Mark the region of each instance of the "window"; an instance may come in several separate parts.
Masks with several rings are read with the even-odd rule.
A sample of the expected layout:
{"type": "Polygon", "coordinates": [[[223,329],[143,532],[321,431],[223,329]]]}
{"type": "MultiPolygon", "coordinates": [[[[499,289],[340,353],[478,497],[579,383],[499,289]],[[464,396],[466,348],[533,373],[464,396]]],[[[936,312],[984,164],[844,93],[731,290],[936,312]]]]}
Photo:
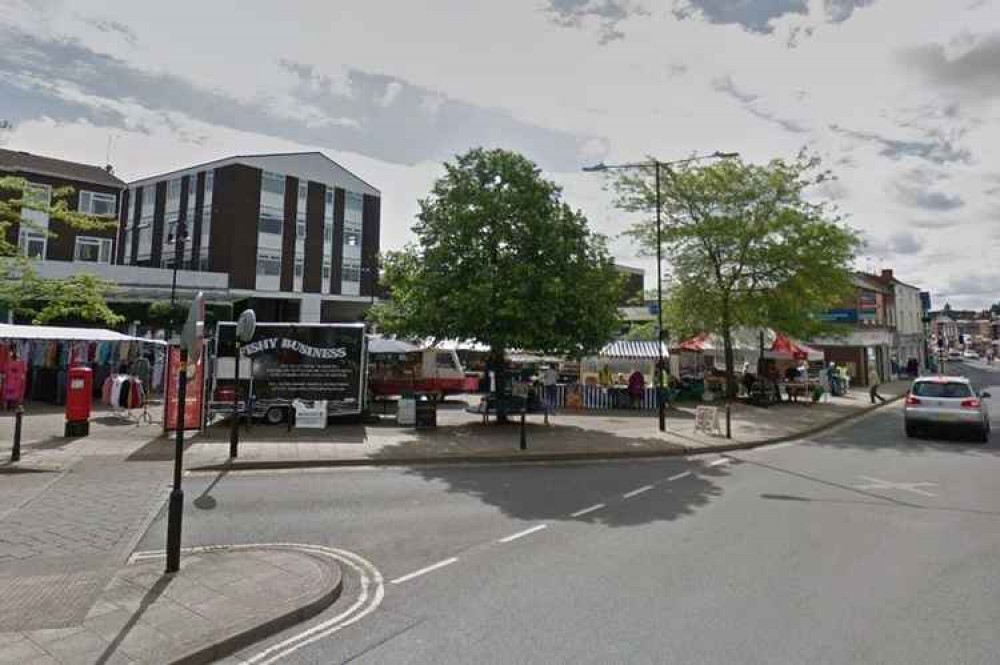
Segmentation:
{"type": "Polygon", "coordinates": [[[304,240],[306,236],[306,224],[304,220],[298,220],[296,226],[296,239],[300,240],[304,240]]]}
{"type": "Polygon", "coordinates": [[[263,253],[259,253],[257,257],[256,270],[256,274],[267,276],[280,276],[281,268],[281,259],[280,255],[269,254],[263,253]]]}
{"type": "Polygon", "coordinates": [[[282,234],[283,219],[280,212],[270,208],[262,208],[260,214],[258,226],[259,233],[282,234]]]}
{"type": "Polygon", "coordinates": [[[31,231],[21,230],[19,234],[19,248],[22,254],[30,258],[45,259],[46,237],[41,233],[31,231]]]}
{"type": "Polygon", "coordinates": [[[342,281],[347,282],[360,282],[361,276],[361,268],[360,261],[345,259],[343,263],[342,277],[342,281]]]}
{"type": "Polygon", "coordinates": [[[356,220],[360,226],[363,217],[363,195],[353,192],[347,192],[345,204],[345,219],[356,220]]]}
{"type": "Polygon", "coordinates": [[[115,216],[117,209],[117,200],[116,195],[86,191],[81,191],[79,195],[79,203],[78,207],[79,211],[85,213],[97,216],[115,216]]]}
{"type": "Polygon", "coordinates": [[[965,398],[973,396],[970,388],[967,384],[955,382],[943,382],[924,381],[913,384],[912,392],[915,396],[931,398],[965,398]]]}
{"type": "Polygon", "coordinates": [[[111,258],[112,240],[107,238],[80,236],[76,238],[74,258],[77,261],[107,263],[111,263],[111,258]]]}
{"type": "Polygon", "coordinates": [[[294,264],[294,278],[302,278],[304,273],[304,258],[296,257],[294,264]]]}
{"type": "Polygon", "coordinates": [[[329,261],[324,261],[322,269],[322,277],[324,281],[324,284],[328,285],[329,280],[331,279],[332,273],[332,267],[329,261]]]}

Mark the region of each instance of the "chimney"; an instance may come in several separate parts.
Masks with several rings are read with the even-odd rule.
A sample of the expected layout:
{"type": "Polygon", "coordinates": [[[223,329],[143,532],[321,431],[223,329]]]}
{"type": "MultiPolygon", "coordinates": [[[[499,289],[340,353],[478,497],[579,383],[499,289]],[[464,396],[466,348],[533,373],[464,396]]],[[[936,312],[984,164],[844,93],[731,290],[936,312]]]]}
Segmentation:
{"type": "Polygon", "coordinates": [[[893,269],[881,269],[881,278],[886,281],[893,281],[894,277],[893,269]]]}
{"type": "Polygon", "coordinates": [[[107,164],[105,167],[105,171],[109,174],[114,174],[114,168],[111,164],[107,164]]]}

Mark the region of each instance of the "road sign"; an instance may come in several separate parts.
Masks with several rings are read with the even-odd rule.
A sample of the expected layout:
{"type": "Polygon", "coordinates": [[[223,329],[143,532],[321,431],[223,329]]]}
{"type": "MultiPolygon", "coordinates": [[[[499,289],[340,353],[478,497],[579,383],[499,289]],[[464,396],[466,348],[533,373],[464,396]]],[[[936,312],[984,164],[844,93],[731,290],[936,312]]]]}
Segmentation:
{"type": "Polygon", "coordinates": [[[184,326],[181,336],[181,344],[185,347],[188,357],[193,360],[197,358],[197,353],[204,335],[204,325],[205,305],[203,292],[198,292],[193,301],[189,310],[187,320],[184,326]]]}

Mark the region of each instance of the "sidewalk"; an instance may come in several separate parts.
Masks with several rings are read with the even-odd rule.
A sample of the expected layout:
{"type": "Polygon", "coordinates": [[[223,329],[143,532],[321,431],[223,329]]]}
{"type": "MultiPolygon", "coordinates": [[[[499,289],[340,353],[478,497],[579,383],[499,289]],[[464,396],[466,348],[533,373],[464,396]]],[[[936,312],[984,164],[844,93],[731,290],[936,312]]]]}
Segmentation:
{"type": "Polygon", "coordinates": [[[0,632],[0,663],[74,664],[85,663],[209,663],[230,655],[251,644],[315,615],[332,604],[340,595],[342,581],[340,569],[334,562],[286,547],[215,549],[184,554],[180,571],[174,575],[163,575],[164,560],[161,555],[144,558],[120,569],[82,618],[65,627],[24,629],[14,632],[0,632]]]}
{"type": "MultiPolygon", "coordinates": [[[[731,413],[731,439],[694,431],[695,404],[668,410],[665,434],[658,431],[655,414],[617,411],[583,413],[559,412],[550,417],[550,425],[544,425],[541,416],[529,416],[526,429],[528,450],[520,451],[520,425],[516,419],[508,426],[484,425],[480,416],[465,412],[466,402],[451,401],[438,410],[436,428],[418,430],[396,426],[391,415],[383,416],[378,424],[345,424],[323,430],[299,430],[255,425],[248,431],[241,429],[239,454],[235,468],[258,468],[384,464],[406,464],[493,461],[574,459],[681,455],[797,438],[866,412],[871,408],[867,388],[818,403],[783,403],[766,409],[740,404],[733,405],[731,413]]],[[[229,427],[224,423],[209,428],[194,440],[187,453],[186,464],[189,469],[218,469],[229,464],[229,427]]],[[[889,400],[902,396],[910,382],[901,381],[883,385],[879,392],[889,400]]]]}

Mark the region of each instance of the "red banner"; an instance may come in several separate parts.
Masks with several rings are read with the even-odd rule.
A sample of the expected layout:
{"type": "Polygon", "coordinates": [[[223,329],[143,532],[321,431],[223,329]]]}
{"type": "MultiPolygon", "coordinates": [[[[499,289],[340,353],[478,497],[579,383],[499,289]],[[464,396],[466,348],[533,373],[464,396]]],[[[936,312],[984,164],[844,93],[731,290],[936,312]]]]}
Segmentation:
{"type": "MultiPolygon", "coordinates": [[[[204,362],[201,342],[198,342],[195,360],[188,358],[187,377],[187,384],[184,409],[185,413],[184,429],[202,429],[204,371],[204,362]]],[[[179,347],[171,347],[169,351],[168,373],[164,409],[164,428],[168,431],[175,430],[177,425],[177,396],[179,385],[180,351],[179,347]]]]}

